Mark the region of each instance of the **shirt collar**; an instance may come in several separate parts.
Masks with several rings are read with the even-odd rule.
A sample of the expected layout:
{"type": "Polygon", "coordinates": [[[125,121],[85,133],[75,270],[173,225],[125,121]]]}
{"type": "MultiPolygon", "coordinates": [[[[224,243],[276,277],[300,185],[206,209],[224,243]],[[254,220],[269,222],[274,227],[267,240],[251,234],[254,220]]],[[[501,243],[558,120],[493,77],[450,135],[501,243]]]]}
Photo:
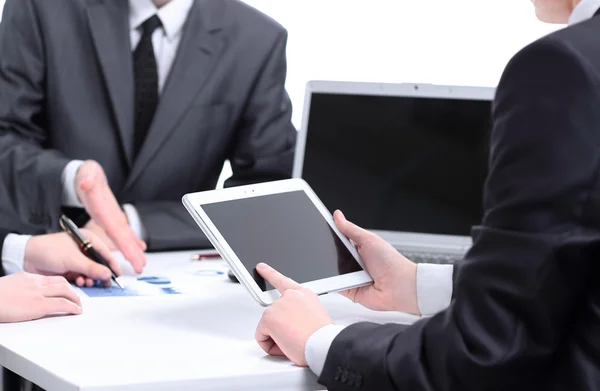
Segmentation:
{"type": "Polygon", "coordinates": [[[596,12],[600,9],[600,0],[581,0],[576,6],[573,10],[570,16],[569,21],[569,25],[579,23],[589,19],[593,17],[596,12]]]}
{"type": "Polygon", "coordinates": [[[130,30],[136,30],[150,17],[157,15],[161,21],[167,39],[171,40],[180,35],[190,10],[193,4],[194,0],[172,0],[161,8],[157,8],[154,4],[152,0],[129,0],[130,14],[130,30]]]}

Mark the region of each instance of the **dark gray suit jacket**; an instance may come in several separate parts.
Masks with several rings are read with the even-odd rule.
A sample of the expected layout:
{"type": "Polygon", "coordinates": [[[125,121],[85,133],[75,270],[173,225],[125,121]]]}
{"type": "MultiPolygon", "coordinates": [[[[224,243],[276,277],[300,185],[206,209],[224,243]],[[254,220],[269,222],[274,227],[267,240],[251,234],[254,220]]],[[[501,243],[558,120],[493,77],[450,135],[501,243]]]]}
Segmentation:
{"type": "Polygon", "coordinates": [[[291,105],[284,88],[286,73],[285,53],[287,33],[279,24],[238,0],[196,0],[185,26],[179,49],[147,139],[137,159],[133,155],[134,111],[132,63],[132,51],[130,47],[128,0],[7,0],[0,29],[0,173],[5,185],[0,188],[0,204],[11,206],[0,209],[1,224],[25,233],[40,233],[56,229],[61,206],[61,173],[71,159],[94,159],[102,165],[118,201],[135,205],[147,230],[150,250],[186,248],[207,246],[208,242],[182,206],[181,198],[185,193],[214,189],[225,159],[230,159],[234,175],[226,182],[227,186],[281,179],[290,177],[296,133],[291,122],[291,105]]]}

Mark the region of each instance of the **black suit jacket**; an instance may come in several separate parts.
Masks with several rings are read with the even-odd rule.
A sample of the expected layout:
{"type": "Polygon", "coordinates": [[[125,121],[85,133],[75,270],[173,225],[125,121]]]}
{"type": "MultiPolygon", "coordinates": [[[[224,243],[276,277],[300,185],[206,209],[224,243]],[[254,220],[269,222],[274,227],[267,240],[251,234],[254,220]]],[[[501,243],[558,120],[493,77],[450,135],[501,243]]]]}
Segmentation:
{"type": "Polygon", "coordinates": [[[344,330],[335,340],[329,352],[320,382],[331,390],[473,391],[494,390],[597,390],[600,385],[600,201],[600,16],[554,33],[528,46],[510,61],[501,79],[495,100],[490,169],[485,189],[485,216],[482,225],[473,229],[474,246],[457,270],[453,300],[447,310],[407,328],[394,325],[356,324],[344,330]]]}
{"type": "Polygon", "coordinates": [[[225,160],[231,160],[233,176],[226,182],[227,186],[281,179],[291,176],[296,131],[291,123],[291,103],[285,91],[287,33],[278,23],[238,0],[195,0],[185,25],[177,55],[162,93],[153,123],[139,155],[134,156],[134,88],[130,42],[128,0],[8,0],[5,5],[0,30],[0,174],[8,190],[0,194],[0,204],[13,206],[0,210],[0,221],[22,232],[38,234],[57,229],[62,195],[61,176],[66,163],[73,159],[95,159],[102,165],[118,201],[135,205],[148,232],[149,249],[158,250],[208,246],[208,242],[181,204],[184,193],[214,189],[225,160]]]}

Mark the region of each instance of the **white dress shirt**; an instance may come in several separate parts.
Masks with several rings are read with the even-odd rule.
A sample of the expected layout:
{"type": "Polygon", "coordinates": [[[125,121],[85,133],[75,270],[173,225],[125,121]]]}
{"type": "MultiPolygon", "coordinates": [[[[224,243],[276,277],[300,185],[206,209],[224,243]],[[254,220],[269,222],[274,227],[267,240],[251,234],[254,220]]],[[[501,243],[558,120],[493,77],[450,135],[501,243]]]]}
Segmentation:
{"type": "Polygon", "coordinates": [[[571,25],[582,22],[589,19],[593,17],[596,12],[600,9],[600,0],[581,0],[575,7],[572,12],[569,19],[569,25],[571,25]]]}
{"type": "MultiPolygon", "coordinates": [[[[130,14],[129,18],[131,47],[134,51],[141,38],[141,25],[150,17],[157,15],[162,23],[162,28],[157,28],[152,37],[158,73],[159,94],[163,90],[177,53],[184,25],[194,0],[172,0],[162,7],[157,9],[152,0],[129,0],[130,14]]],[[[2,256],[2,262],[6,272],[11,273],[22,271],[23,267],[25,247],[29,237],[16,235],[8,235],[3,245],[2,256]]],[[[79,160],[73,160],[67,164],[62,174],[63,194],[63,206],[82,207],[75,188],[75,180],[78,170],[84,162],[79,160]]],[[[139,215],[135,207],[129,203],[122,206],[133,230],[141,239],[146,239],[146,233],[139,215]]]]}
{"type": "MultiPolygon", "coordinates": [[[[449,305],[452,294],[452,277],[453,267],[445,265],[435,265],[419,264],[417,268],[417,296],[419,308],[423,316],[430,316],[444,309],[449,305]]],[[[322,328],[313,334],[309,339],[306,346],[305,357],[310,368],[317,376],[321,375],[329,349],[334,340],[345,327],[336,325],[330,325],[322,328]]],[[[582,22],[591,18],[600,8],[600,0],[582,0],[573,10],[569,19],[569,25],[582,22]]]]}

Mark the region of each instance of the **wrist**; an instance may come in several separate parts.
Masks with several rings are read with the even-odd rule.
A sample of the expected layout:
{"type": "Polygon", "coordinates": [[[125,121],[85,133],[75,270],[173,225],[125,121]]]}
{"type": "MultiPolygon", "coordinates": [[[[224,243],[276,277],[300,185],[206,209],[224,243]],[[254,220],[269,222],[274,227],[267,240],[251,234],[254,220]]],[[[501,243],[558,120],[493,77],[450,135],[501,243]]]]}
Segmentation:
{"type": "Polygon", "coordinates": [[[420,313],[424,316],[431,316],[443,310],[449,306],[452,298],[453,288],[453,279],[454,265],[427,264],[423,263],[418,265],[417,274],[417,296],[420,313]]]}
{"type": "Polygon", "coordinates": [[[419,307],[417,291],[417,278],[418,266],[416,263],[406,260],[401,267],[400,278],[396,283],[400,282],[400,284],[406,284],[404,289],[400,288],[398,292],[398,296],[396,301],[397,305],[395,311],[403,312],[421,316],[421,312],[419,307]]]}
{"type": "Polygon", "coordinates": [[[63,188],[62,204],[66,207],[77,208],[83,207],[78,193],[76,184],[79,171],[84,162],[80,160],[72,160],[67,163],[63,170],[61,179],[63,188]]]}
{"type": "Polygon", "coordinates": [[[79,177],[82,170],[80,169],[84,166],[85,162],[85,161],[80,163],[75,172],[74,178],[73,181],[73,189],[79,203],[82,204],[80,192],[80,190],[79,192],[80,186],[77,185],[81,182],[79,177]]]}
{"type": "Polygon", "coordinates": [[[36,273],[36,267],[40,246],[39,242],[43,240],[43,236],[32,236],[27,242],[24,253],[23,271],[30,273],[36,273]]]}
{"type": "Polygon", "coordinates": [[[28,242],[32,237],[28,235],[8,234],[4,240],[2,248],[2,266],[6,275],[18,273],[23,271],[25,255],[25,249],[28,242]]]}
{"type": "Polygon", "coordinates": [[[330,324],[319,329],[312,334],[306,343],[305,348],[305,359],[307,364],[314,373],[318,376],[320,376],[324,367],[328,352],[334,340],[345,327],[333,324],[330,324]]]}

